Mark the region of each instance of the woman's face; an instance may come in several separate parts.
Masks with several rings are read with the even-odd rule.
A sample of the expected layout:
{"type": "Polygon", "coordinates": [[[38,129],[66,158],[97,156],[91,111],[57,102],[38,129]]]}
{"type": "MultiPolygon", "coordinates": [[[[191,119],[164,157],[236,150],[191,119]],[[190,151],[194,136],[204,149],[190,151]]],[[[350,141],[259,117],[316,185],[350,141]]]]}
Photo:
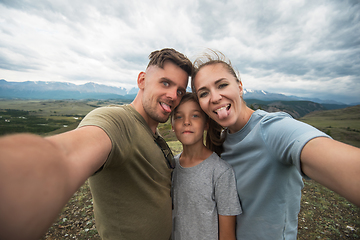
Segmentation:
{"type": "Polygon", "coordinates": [[[221,62],[202,67],[196,75],[194,80],[194,85],[199,101],[201,107],[208,116],[224,127],[228,127],[231,132],[239,130],[244,125],[241,121],[242,96],[242,84],[231,74],[228,71],[221,62]]]}

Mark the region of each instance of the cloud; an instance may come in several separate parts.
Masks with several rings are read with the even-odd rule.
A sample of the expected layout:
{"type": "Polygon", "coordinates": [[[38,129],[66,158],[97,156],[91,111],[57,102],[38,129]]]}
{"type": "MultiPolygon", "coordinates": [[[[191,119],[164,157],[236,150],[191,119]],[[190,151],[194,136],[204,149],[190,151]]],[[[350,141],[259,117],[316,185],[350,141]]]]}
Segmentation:
{"type": "Polygon", "coordinates": [[[360,4],[357,0],[339,1],[282,0],[256,1],[223,0],[169,1],[163,0],[152,2],[138,0],[130,1],[109,0],[105,2],[97,0],[82,1],[44,0],[33,1],[11,0],[1,0],[0,5],[0,77],[10,81],[38,80],[83,83],[90,81],[117,86],[135,86],[137,74],[147,66],[149,52],[166,47],[172,47],[184,53],[193,60],[195,56],[206,48],[211,48],[219,50],[229,57],[241,74],[245,87],[270,91],[302,95],[314,94],[318,96],[347,95],[346,101],[360,101],[355,89],[360,81],[360,4]]]}

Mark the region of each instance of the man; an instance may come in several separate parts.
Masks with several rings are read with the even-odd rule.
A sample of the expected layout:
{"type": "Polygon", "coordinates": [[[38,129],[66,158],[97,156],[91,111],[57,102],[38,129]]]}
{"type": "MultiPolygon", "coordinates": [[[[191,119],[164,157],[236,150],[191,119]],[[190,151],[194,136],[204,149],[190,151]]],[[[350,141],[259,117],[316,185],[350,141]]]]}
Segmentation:
{"type": "Polygon", "coordinates": [[[172,49],[165,49],[149,54],[150,61],[146,71],[139,74],[137,81],[139,92],[131,105],[105,107],[96,109],[87,115],[76,130],[45,138],[28,134],[20,134],[0,138],[0,239],[38,239],[47,229],[70,198],[88,177],[94,200],[94,207],[97,229],[103,239],[144,239],[169,240],[171,232],[171,208],[170,187],[171,163],[167,155],[170,150],[156,131],[158,123],[167,121],[170,113],[178,104],[186,90],[188,79],[192,70],[192,64],[184,55],[172,49]]]}

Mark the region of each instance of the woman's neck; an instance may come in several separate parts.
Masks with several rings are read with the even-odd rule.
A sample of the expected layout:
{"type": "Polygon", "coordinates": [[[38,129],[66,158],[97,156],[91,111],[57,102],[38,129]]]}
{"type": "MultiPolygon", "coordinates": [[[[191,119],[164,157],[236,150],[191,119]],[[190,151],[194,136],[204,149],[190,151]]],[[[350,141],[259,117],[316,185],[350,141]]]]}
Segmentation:
{"type": "Polygon", "coordinates": [[[245,105],[241,112],[241,114],[239,114],[238,118],[235,124],[231,126],[228,127],[230,133],[234,133],[237,132],[243,128],[247,123],[251,117],[251,116],[255,111],[245,105]]]}

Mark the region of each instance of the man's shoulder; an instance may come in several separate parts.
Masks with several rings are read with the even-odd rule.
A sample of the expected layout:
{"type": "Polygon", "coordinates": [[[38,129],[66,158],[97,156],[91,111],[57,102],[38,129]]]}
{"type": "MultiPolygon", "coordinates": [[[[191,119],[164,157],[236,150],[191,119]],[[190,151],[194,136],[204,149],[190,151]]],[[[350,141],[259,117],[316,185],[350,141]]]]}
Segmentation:
{"type": "Polygon", "coordinates": [[[105,106],[97,108],[88,113],[83,119],[80,123],[79,126],[92,125],[109,128],[107,127],[112,127],[115,125],[114,124],[118,126],[126,124],[127,125],[134,123],[134,119],[133,114],[127,105],[107,105],[109,106],[105,106]]]}
{"type": "Polygon", "coordinates": [[[93,109],[92,111],[88,113],[86,117],[104,117],[104,118],[113,116],[117,118],[124,116],[132,116],[133,114],[130,107],[127,105],[106,105],[108,106],[104,106],[93,109]]]}
{"type": "Polygon", "coordinates": [[[113,105],[109,105],[96,108],[90,112],[100,113],[98,112],[118,112],[127,111],[129,107],[128,105],[119,105],[111,104],[113,105]]]}

